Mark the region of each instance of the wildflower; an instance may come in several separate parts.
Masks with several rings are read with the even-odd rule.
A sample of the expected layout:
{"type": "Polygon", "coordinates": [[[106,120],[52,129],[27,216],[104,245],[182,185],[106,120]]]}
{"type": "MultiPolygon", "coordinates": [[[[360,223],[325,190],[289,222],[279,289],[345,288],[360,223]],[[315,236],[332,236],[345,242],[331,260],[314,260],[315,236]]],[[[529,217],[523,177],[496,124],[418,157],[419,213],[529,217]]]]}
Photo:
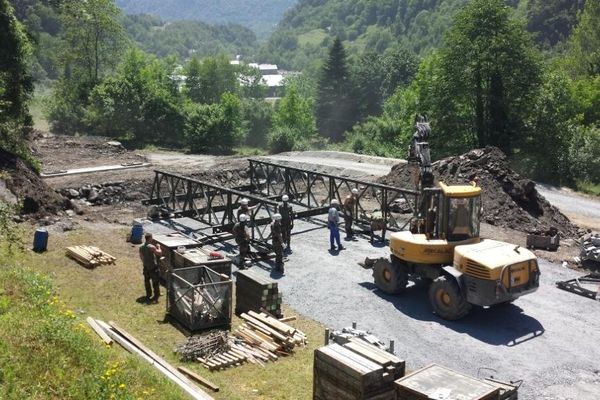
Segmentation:
{"type": "Polygon", "coordinates": [[[122,389],[123,389],[127,386],[123,383],[121,383],[120,385],[119,383],[119,388],[122,389]]]}

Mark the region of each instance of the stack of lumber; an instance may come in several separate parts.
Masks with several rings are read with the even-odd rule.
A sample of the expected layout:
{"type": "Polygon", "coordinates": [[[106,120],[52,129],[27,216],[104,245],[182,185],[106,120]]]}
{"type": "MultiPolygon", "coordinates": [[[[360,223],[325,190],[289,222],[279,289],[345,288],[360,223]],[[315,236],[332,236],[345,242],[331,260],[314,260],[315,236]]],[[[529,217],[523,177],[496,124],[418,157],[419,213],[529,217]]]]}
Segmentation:
{"type": "Polygon", "coordinates": [[[281,313],[282,294],[278,290],[278,286],[277,282],[261,276],[255,272],[247,270],[237,272],[236,289],[236,307],[235,311],[238,315],[245,312],[254,311],[258,312],[265,311],[274,316],[280,319],[281,313]]]}
{"type": "Polygon", "coordinates": [[[192,336],[188,338],[187,342],[177,347],[176,351],[181,357],[182,361],[194,361],[199,358],[209,358],[217,354],[225,352],[229,350],[229,339],[227,331],[215,331],[205,335],[197,336],[192,336]]]}
{"type": "Polygon", "coordinates": [[[266,362],[278,360],[280,356],[290,355],[296,346],[304,346],[306,342],[306,335],[301,331],[264,313],[249,312],[249,314],[242,313],[241,317],[245,322],[233,332],[234,338],[230,338],[228,350],[208,357],[198,357],[197,361],[201,362],[205,367],[211,370],[221,369],[239,365],[246,362],[262,365],[266,362]]]}
{"type": "Polygon", "coordinates": [[[331,344],[315,350],[314,361],[313,400],[320,400],[333,399],[342,400],[396,400],[395,393],[394,381],[405,375],[405,362],[392,354],[369,344],[357,338],[353,338],[343,345],[331,344]]]}
{"type": "Polygon", "coordinates": [[[90,246],[72,246],[66,248],[66,254],[86,267],[91,268],[101,265],[110,264],[115,264],[116,258],[105,252],[96,247],[90,246]]]}
{"type": "MultiPolygon", "coordinates": [[[[199,400],[213,400],[213,397],[209,395],[200,388],[177,369],[170,364],[147,347],[136,338],[113,322],[106,323],[104,321],[88,318],[88,322],[93,329],[106,341],[106,336],[118,343],[129,352],[138,356],[153,366],[187,393],[192,399],[199,400]]],[[[191,374],[187,373],[191,378],[208,387],[212,390],[219,390],[216,386],[196,374],[191,374]]]]}

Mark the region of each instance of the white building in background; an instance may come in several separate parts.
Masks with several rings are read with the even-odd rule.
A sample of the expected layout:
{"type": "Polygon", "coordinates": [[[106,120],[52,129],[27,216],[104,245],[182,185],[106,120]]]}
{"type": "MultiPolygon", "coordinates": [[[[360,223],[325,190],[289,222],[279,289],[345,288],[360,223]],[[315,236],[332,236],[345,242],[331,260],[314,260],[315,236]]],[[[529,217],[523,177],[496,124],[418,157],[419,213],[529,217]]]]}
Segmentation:
{"type": "MultiPolygon", "coordinates": [[[[267,98],[272,99],[276,99],[280,98],[282,94],[283,82],[285,78],[289,73],[286,71],[279,70],[277,64],[269,64],[247,63],[248,66],[259,70],[262,76],[262,82],[267,88],[267,98]]],[[[233,65],[241,65],[240,57],[237,55],[235,60],[229,61],[233,65]]],[[[245,84],[244,79],[241,84],[245,84]]]]}

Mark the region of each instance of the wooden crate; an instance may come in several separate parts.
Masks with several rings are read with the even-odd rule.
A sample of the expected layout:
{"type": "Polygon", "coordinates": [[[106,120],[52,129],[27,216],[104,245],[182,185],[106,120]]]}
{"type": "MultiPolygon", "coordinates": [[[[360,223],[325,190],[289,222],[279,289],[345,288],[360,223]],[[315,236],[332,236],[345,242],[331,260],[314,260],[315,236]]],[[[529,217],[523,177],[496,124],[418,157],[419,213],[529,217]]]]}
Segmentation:
{"type": "Polygon", "coordinates": [[[200,243],[180,233],[172,233],[168,234],[157,234],[153,235],[153,238],[161,248],[163,254],[159,266],[160,278],[166,281],[169,273],[173,271],[174,259],[174,253],[181,247],[188,249],[199,247],[200,243]]]}
{"type": "Polygon", "coordinates": [[[436,364],[432,364],[395,381],[397,400],[425,400],[439,398],[470,400],[498,400],[500,388],[491,384],[450,369],[436,364]]]}
{"type": "Polygon", "coordinates": [[[182,252],[175,250],[172,257],[173,269],[184,268],[201,265],[206,266],[219,273],[231,277],[231,267],[232,263],[231,259],[227,257],[220,259],[210,259],[210,253],[216,250],[208,246],[202,246],[204,247],[187,248],[182,252]]]}
{"type": "Polygon", "coordinates": [[[168,281],[167,306],[167,313],[173,317],[185,328],[192,332],[219,326],[230,326],[232,314],[232,280],[225,275],[220,274],[205,266],[196,266],[188,268],[181,268],[174,271],[168,281]]]}
{"type": "Polygon", "coordinates": [[[313,400],[322,400],[336,399],[343,400],[395,400],[394,380],[404,375],[405,363],[394,355],[385,352],[365,342],[359,344],[360,338],[343,345],[331,344],[315,350],[313,373],[313,400]]]}

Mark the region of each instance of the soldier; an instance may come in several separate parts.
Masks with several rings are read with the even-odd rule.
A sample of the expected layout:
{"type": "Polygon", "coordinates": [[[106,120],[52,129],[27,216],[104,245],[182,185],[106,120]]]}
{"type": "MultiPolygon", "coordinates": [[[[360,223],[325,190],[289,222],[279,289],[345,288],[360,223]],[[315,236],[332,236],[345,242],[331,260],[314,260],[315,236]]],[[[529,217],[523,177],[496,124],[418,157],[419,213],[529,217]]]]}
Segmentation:
{"type": "Polygon", "coordinates": [[[282,234],[283,242],[286,246],[285,251],[290,253],[291,249],[291,232],[294,226],[294,215],[292,207],[289,203],[289,195],[282,195],[282,204],[279,204],[277,212],[281,215],[282,234]]]}
{"type": "Polygon", "coordinates": [[[355,208],[357,203],[358,197],[358,188],[352,188],[351,193],[345,198],[343,206],[344,206],[344,218],[345,224],[346,238],[353,238],[353,232],[352,228],[354,217],[355,208]]]}
{"type": "Polygon", "coordinates": [[[273,215],[273,220],[270,227],[271,229],[272,243],[274,252],[276,256],[275,261],[275,271],[281,272],[282,274],[284,273],[283,252],[283,240],[282,233],[283,231],[281,222],[282,218],[281,214],[277,213],[273,215]]]}
{"type": "Polygon", "coordinates": [[[160,246],[156,244],[151,233],[145,233],[145,242],[139,249],[139,254],[143,264],[143,272],[146,295],[146,301],[150,301],[157,302],[160,295],[159,272],[158,267],[157,257],[163,256],[160,246]]]}
{"type": "Polygon", "coordinates": [[[250,207],[249,204],[249,200],[243,197],[240,201],[240,206],[237,211],[237,219],[239,220],[241,214],[246,214],[249,218],[251,214],[251,211],[255,209],[257,207],[255,206],[250,207]]]}
{"type": "Polygon", "coordinates": [[[332,252],[336,250],[334,243],[337,243],[338,250],[342,250],[344,249],[340,242],[339,225],[339,203],[337,199],[332,199],[328,213],[328,228],[330,231],[330,250],[332,252]]]}
{"type": "Polygon", "coordinates": [[[237,244],[239,248],[239,269],[245,269],[246,258],[249,254],[250,250],[250,237],[246,225],[248,218],[247,214],[240,214],[237,222],[232,229],[232,233],[237,244]]]}

